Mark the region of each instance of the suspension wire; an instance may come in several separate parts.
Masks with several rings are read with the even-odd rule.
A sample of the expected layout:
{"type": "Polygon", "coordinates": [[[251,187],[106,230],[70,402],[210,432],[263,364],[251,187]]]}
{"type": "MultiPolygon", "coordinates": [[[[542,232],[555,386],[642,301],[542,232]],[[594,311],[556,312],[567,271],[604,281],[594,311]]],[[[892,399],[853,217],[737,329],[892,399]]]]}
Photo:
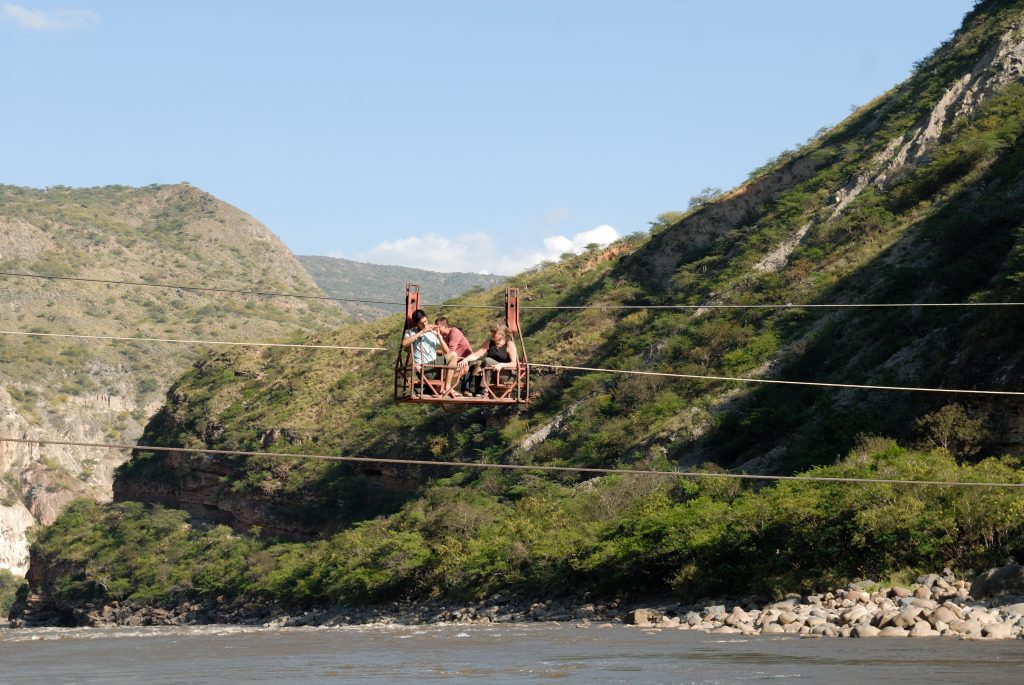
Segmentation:
{"type": "MultiPolygon", "coordinates": [[[[905,386],[894,386],[766,379],[629,370],[575,366],[530,362],[527,366],[569,371],[594,372],[712,381],[728,381],[761,384],[787,385],[875,390],[929,392],[952,394],[964,394],[1006,396],[1024,396],[1024,392],[1012,391],[936,388],[905,386]]],[[[192,344],[246,347],[266,347],[381,352],[390,351],[389,347],[326,345],[315,344],[185,339],[45,333],[0,330],[0,335],[116,341],[127,342],[146,342],[192,344]]]]}
{"type": "Polygon", "coordinates": [[[389,351],[388,347],[373,347],[330,345],[315,344],[233,341],[139,337],[130,337],[95,335],[46,333],[0,330],[0,335],[8,335],[34,337],[65,338],[133,342],[152,342],[248,347],[304,348],[309,349],[368,351],[389,351]]]}
{"type": "Polygon", "coordinates": [[[801,309],[824,308],[905,308],[928,307],[1015,307],[1024,306],[1024,302],[966,302],[964,303],[825,303],[803,304],[790,303],[772,304],[709,304],[687,305],[590,305],[568,306],[521,306],[520,310],[583,310],[587,309],[610,310],[638,310],[642,309],[659,310],[737,309],[801,309]]]}
{"type": "MultiPolygon", "coordinates": [[[[788,309],[833,308],[904,308],[927,307],[1013,307],[1024,306],[1024,302],[967,302],[963,303],[824,303],[804,304],[790,303],[768,304],[710,304],[688,305],[680,304],[658,305],[637,305],[521,306],[520,310],[583,310],[587,309],[610,310],[637,310],[641,309],[664,310],[731,309],[788,309]]],[[[0,276],[41,279],[55,281],[69,281],[193,291],[318,300],[384,305],[403,306],[405,302],[336,297],[323,295],[309,295],[271,291],[260,291],[144,282],[80,277],[43,275],[21,272],[0,271],[0,276]]],[[[501,309],[502,305],[475,305],[446,302],[436,303],[423,303],[423,306],[465,309],[501,309]]]]}
{"type": "Polygon", "coordinates": [[[1012,391],[960,389],[872,385],[765,379],[657,372],[560,365],[543,363],[530,362],[529,366],[559,370],[612,373],[619,374],[716,381],[726,381],[767,384],[844,388],[872,390],[905,391],[1009,396],[1024,396],[1024,392],[1012,391]]]}
{"type": "Polygon", "coordinates": [[[178,284],[166,284],[119,280],[61,276],[51,276],[19,272],[0,272],[0,276],[32,278],[56,281],[69,281],[168,289],[250,295],[265,297],[278,297],[346,302],[369,304],[394,305],[403,306],[405,302],[398,302],[335,297],[323,295],[310,295],[265,291],[260,291],[194,286],[190,286],[178,284]]]}
{"type": "Polygon", "coordinates": [[[264,457],[378,464],[395,464],[436,467],[586,473],[610,475],[662,476],[684,478],[718,478],[763,481],[796,481],[834,483],[852,483],[968,487],[991,487],[1024,488],[1024,483],[977,481],[947,481],[900,479],[880,479],[849,477],[763,475],[756,474],[640,469],[635,470],[592,467],[508,464],[488,462],[457,462],[375,457],[362,457],[301,453],[265,452],[200,448],[184,448],[59,440],[18,438],[0,436],[0,442],[9,443],[83,447],[125,450],[140,452],[198,454],[225,456],[264,457]]]}

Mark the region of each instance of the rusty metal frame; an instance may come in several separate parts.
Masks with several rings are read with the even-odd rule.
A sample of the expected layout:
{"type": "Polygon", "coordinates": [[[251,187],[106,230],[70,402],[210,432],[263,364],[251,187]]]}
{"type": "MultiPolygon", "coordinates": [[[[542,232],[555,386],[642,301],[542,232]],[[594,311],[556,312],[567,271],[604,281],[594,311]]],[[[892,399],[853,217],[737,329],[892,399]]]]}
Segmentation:
{"type": "MultiPolygon", "coordinates": [[[[511,373],[508,369],[496,372],[492,369],[484,369],[481,381],[484,397],[455,396],[449,392],[441,394],[442,381],[426,378],[424,374],[415,372],[411,363],[411,349],[399,347],[395,365],[394,398],[395,403],[411,403],[434,404],[445,406],[504,406],[529,404],[529,366],[520,321],[519,288],[507,288],[505,295],[505,321],[518,352],[518,363],[512,374],[512,381],[501,382],[501,376],[511,373]]],[[[401,334],[413,327],[412,313],[421,308],[420,289],[417,284],[407,283],[404,327],[401,334]]],[[[439,365],[424,365],[424,369],[447,368],[439,365]]]]}

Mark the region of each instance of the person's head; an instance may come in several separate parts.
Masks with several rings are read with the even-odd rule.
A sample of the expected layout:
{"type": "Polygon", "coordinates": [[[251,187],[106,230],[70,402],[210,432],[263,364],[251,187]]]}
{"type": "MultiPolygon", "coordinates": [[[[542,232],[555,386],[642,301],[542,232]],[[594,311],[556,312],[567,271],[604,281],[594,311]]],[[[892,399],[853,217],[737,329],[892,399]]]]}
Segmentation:
{"type": "Polygon", "coordinates": [[[497,322],[491,326],[490,333],[491,340],[500,345],[504,342],[507,337],[507,328],[503,323],[497,322]]]}
{"type": "Polygon", "coordinates": [[[449,320],[445,317],[440,317],[435,320],[435,324],[441,334],[446,335],[450,332],[450,325],[449,320]]]}
{"type": "Polygon", "coordinates": [[[426,313],[421,309],[417,309],[412,314],[411,318],[414,325],[421,329],[425,329],[429,323],[426,313]]]}

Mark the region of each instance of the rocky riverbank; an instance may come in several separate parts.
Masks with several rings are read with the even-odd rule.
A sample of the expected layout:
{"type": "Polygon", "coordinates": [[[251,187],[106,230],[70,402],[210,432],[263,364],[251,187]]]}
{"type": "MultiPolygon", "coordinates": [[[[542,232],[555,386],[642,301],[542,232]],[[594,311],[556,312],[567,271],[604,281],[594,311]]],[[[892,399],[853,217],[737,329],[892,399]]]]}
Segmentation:
{"type": "Polygon", "coordinates": [[[213,598],[199,602],[184,602],[173,608],[140,607],[127,603],[60,607],[37,596],[17,603],[10,618],[13,627],[64,626],[142,626],[228,623],[280,627],[391,624],[417,625],[443,623],[478,624],[548,621],[576,621],[584,624],[619,623],[649,629],[693,630],[719,634],[758,635],[791,635],[805,637],[956,637],[964,639],[1004,639],[1024,637],[1024,567],[1012,564],[982,573],[971,583],[948,572],[919,577],[911,586],[884,587],[866,580],[820,594],[788,596],[780,601],[770,602],[751,597],[683,604],[668,600],[645,601],[593,601],[588,597],[525,600],[497,595],[473,605],[435,602],[395,603],[370,607],[334,606],[296,612],[250,598],[213,598]]]}

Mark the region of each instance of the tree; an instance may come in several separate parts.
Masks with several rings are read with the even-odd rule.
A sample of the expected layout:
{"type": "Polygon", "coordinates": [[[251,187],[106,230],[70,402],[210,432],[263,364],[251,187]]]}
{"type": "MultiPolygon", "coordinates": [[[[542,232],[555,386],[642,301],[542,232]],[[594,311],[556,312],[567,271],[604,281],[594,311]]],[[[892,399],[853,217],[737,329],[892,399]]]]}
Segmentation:
{"type": "Polygon", "coordinates": [[[706,204],[722,196],[725,192],[720,188],[708,186],[704,188],[696,195],[691,197],[688,204],[689,208],[692,209],[706,204]]]}
{"type": "Polygon", "coordinates": [[[936,411],[918,418],[915,423],[923,445],[929,448],[940,448],[958,457],[969,457],[978,453],[987,433],[983,421],[971,417],[960,403],[952,403],[936,411]]]}

